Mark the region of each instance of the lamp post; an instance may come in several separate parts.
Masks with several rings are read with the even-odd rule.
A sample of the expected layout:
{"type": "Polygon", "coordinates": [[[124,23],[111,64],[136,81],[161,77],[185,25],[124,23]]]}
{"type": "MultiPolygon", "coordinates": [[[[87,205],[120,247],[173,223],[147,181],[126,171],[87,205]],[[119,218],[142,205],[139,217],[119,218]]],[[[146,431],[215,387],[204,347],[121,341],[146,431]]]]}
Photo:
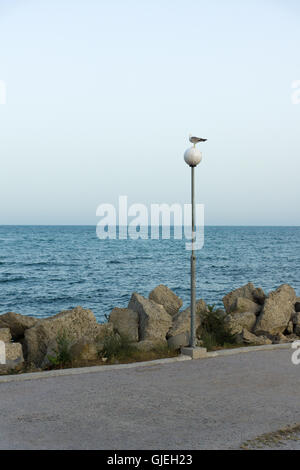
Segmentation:
{"type": "MultiPolygon", "coordinates": [[[[199,165],[202,160],[202,154],[196,146],[197,143],[206,141],[206,139],[190,136],[190,142],[193,143],[193,147],[187,150],[184,155],[184,159],[191,169],[191,194],[192,216],[192,241],[191,264],[191,314],[190,337],[190,349],[188,352],[187,348],[183,348],[182,352],[187,353],[193,357],[195,357],[196,341],[196,254],[195,250],[196,234],[195,204],[195,168],[199,165]]],[[[199,357],[205,352],[201,348],[201,352],[199,349],[199,357]]]]}

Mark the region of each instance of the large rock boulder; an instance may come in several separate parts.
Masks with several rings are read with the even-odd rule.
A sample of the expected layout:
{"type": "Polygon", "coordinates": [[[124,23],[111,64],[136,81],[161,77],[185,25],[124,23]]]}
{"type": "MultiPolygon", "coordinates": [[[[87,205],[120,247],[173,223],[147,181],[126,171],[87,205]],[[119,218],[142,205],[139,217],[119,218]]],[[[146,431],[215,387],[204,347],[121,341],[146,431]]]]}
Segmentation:
{"type": "Polygon", "coordinates": [[[275,291],[270,293],[265,303],[262,311],[258,318],[254,331],[255,335],[262,335],[267,334],[272,335],[276,335],[285,331],[289,323],[294,312],[294,308],[296,295],[294,289],[288,285],[282,285],[275,291]]]}
{"type": "Polygon", "coordinates": [[[266,345],[271,345],[272,341],[268,338],[264,336],[257,336],[251,333],[245,329],[243,329],[239,336],[238,334],[237,341],[238,343],[242,343],[249,344],[257,346],[266,345]]]}
{"type": "Polygon", "coordinates": [[[20,343],[6,343],[5,346],[5,355],[6,363],[4,364],[0,364],[0,372],[6,372],[11,370],[18,369],[23,366],[24,360],[22,346],[20,343]]]}
{"type": "Polygon", "coordinates": [[[35,326],[40,320],[29,316],[25,316],[11,312],[5,313],[7,314],[0,315],[0,328],[9,328],[14,341],[18,341],[23,339],[26,330],[35,326]]]}
{"type": "Polygon", "coordinates": [[[238,297],[236,300],[232,313],[232,314],[239,313],[244,313],[248,312],[253,313],[256,315],[261,311],[262,307],[263,306],[259,305],[248,298],[238,297]]]}
{"type": "Polygon", "coordinates": [[[157,342],[162,341],[164,344],[166,341],[166,335],[172,324],[172,318],[166,311],[163,306],[145,298],[139,294],[134,293],[131,298],[128,308],[139,314],[139,340],[142,341],[147,340],[157,342]]]}
{"type": "Polygon", "coordinates": [[[227,313],[230,313],[236,309],[236,303],[238,298],[245,298],[251,301],[260,305],[263,305],[266,297],[262,289],[260,288],[255,288],[252,283],[248,283],[248,284],[231,292],[224,297],[223,302],[227,313]]]}
{"type": "Polygon", "coordinates": [[[82,338],[90,340],[95,340],[101,331],[101,325],[99,325],[92,311],[84,309],[80,307],[76,307],[75,309],[62,312],[52,317],[46,319],[38,323],[33,327],[25,331],[24,349],[27,362],[38,367],[42,365],[50,345],[54,343],[58,336],[64,333],[68,336],[70,343],[74,343],[82,338]]]}
{"type": "Polygon", "coordinates": [[[10,330],[9,328],[0,328],[0,341],[3,341],[5,343],[10,343],[11,339],[12,339],[11,335],[10,330]]]}
{"type": "Polygon", "coordinates": [[[118,333],[114,333],[113,323],[106,323],[104,324],[98,324],[97,327],[97,335],[95,339],[98,349],[101,350],[106,339],[111,336],[116,334],[118,333]]]}
{"type": "Polygon", "coordinates": [[[249,331],[252,331],[256,323],[257,318],[255,314],[255,313],[250,312],[247,312],[243,313],[237,313],[233,315],[228,315],[225,320],[228,327],[230,331],[233,335],[235,334],[239,334],[241,333],[243,329],[245,329],[249,331]]]}
{"type": "Polygon", "coordinates": [[[182,348],[182,347],[186,347],[189,346],[190,342],[190,336],[189,332],[183,332],[185,333],[181,333],[175,336],[172,336],[168,338],[168,345],[169,349],[174,350],[178,350],[182,348]]]}
{"type": "Polygon", "coordinates": [[[129,340],[133,342],[137,342],[139,338],[139,334],[138,330],[139,326],[139,314],[135,311],[128,309],[114,308],[109,317],[109,321],[113,326],[114,330],[121,335],[126,336],[129,340]]]}
{"type": "Polygon", "coordinates": [[[90,341],[84,338],[82,338],[77,342],[72,345],[70,349],[70,355],[72,359],[76,364],[76,362],[87,361],[87,362],[91,361],[95,361],[99,358],[99,354],[100,352],[98,348],[97,343],[94,341],[90,341]]]}
{"type": "Polygon", "coordinates": [[[10,367],[14,367],[17,365],[23,364],[24,360],[22,346],[20,343],[8,343],[10,344],[6,344],[6,358],[7,366],[10,367]]]}
{"type": "Polygon", "coordinates": [[[173,316],[178,313],[183,303],[181,299],[171,290],[166,286],[160,285],[154,289],[149,295],[149,299],[159,304],[163,305],[167,313],[173,316]]]}
{"type": "MultiPolygon", "coordinates": [[[[186,310],[177,313],[173,318],[173,323],[167,335],[168,338],[174,337],[183,334],[190,334],[191,310],[189,306],[186,310]]],[[[207,305],[203,300],[199,300],[196,304],[196,330],[201,326],[201,320],[203,316],[207,311],[207,305]]]]}

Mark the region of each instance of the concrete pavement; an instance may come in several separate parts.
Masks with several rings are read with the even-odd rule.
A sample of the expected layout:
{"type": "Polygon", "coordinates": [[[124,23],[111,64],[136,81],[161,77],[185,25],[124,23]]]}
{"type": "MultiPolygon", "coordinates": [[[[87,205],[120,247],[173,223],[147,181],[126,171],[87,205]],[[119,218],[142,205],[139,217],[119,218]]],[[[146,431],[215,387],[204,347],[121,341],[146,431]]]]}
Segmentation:
{"type": "Polygon", "coordinates": [[[0,383],[0,449],[183,449],[235,449],[248,440],[269,432],[300,422],[300,366],[293,365],[291,361],[292,350],[275,350],[271,351],[255,351],[245,354],[211,358],[205,360],[176,362],[93,373],[43,378],[18,382],[0,383]]]}

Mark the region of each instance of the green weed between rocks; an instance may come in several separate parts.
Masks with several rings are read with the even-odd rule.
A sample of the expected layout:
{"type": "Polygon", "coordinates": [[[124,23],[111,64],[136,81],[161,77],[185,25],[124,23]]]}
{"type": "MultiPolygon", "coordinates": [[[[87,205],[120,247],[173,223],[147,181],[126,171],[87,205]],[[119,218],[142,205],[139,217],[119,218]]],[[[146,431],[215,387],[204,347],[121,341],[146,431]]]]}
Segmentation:
{"type": "Polygon", "coordinates": [[[208,311],[203,315],[202,313],[201,325],[197,332],[200,337],[202,342],[202,346],[206,348],[209,351],[211,351],[222,348],[227,348],[231,347],[236,346],[236,340],[235,336],[230,331],[225,321],[225,317],[216,310],[214,306],[208,306],[208,311]]]}
{"type": "Polygon", "coordinates": [[[99,356],[107,358],[109,361],[115,358],[121,359],[123,357],[130,357],[136,350],[130,341],[125,335],[121,335],[114,333],[109,333],[104,339],[103,345],[99,351],[99,356]]]}
{"type": "Polygon", "coordinates": [[[133,344],[130,341],[126,336],[112,333],[105,337],[103,345],[99,352],[99,357],[107,359],[107,362],[111,364],[120,363],[140,362],[171,357],[176,357],[178,353],[169,349],[167,346],[161,345],[154,346],[151,351],[144,351],[140,350],[133,344]]]}
{"type": "Polygon", "coordinates": [[[65,330],[64,330],[57,335],[56,340],[57,346],[54,351],[54,354],[48,355],[47,357],[51,365],[55,367],[60,366],[60,367],[68,365],[72,362],[71,352],[72,340],[65,330]]]}

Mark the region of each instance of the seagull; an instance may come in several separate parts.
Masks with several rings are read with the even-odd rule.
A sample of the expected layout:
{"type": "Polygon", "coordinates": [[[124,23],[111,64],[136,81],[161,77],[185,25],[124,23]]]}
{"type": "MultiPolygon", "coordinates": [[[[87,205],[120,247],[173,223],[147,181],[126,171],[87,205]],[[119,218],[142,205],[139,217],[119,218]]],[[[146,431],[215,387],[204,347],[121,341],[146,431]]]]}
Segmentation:
{"type": "Polygon", "coordinates": [[[202,142],[206,142],[208,140],[206,139],[200,138],[192,135],[191,133],[189,136],[189,138],[190,142],[194,144],[195,146],[198,143],[202,142]]]}

